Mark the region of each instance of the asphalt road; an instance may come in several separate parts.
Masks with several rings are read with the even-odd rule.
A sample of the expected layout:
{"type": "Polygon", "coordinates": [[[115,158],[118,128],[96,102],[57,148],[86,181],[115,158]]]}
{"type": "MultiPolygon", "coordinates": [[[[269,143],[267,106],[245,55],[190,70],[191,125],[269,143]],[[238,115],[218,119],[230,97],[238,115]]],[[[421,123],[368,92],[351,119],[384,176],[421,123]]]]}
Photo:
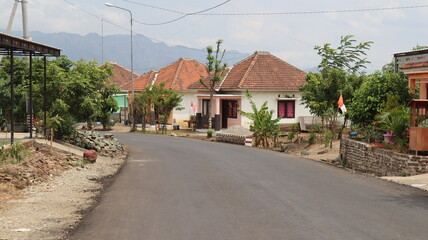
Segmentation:
{"type": "Polygon", "coordinates": [[[428,240],[428,194],[424,191],[351,172],[321,163],[271,151],[235,145],[153,135],[127,134],[114,134],[124,143],[129,146],[130,154],[127,164],[104,194],[99,204],[86,218],[70,239],[93,240],[229,240],[277,240],[281,239],[324,240],[357,240],[385,239],[428,240]]]}

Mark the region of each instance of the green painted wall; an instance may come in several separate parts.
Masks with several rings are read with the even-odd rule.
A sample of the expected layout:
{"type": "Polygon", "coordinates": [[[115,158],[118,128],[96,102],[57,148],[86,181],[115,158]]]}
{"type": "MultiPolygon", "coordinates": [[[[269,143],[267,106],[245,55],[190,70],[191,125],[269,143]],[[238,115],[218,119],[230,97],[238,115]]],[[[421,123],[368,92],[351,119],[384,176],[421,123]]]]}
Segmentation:
{"type": "Polygon", "coordinates": [[[122,93],[116,93],[121,95],[117,95],[113,96],[117,103],[118,103],[119,109],[116,113],[120,113],[120,108],[123,107],[128,107],[128,99],[126,93],[123,93],[126,95],[122,95],[122,93]]]}

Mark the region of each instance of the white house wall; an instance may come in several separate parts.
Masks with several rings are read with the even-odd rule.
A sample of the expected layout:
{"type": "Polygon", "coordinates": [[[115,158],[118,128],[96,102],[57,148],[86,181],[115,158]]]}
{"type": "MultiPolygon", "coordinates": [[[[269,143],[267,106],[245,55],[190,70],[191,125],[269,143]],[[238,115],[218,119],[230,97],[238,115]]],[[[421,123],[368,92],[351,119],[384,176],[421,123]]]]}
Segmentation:
{"type": "Polygon", "coordinates": [[[182,127],[187,127],[189,123],[183,121],[188,120],[189,120],[191,115],[195,115],[195,112],[192,110],[191,105],[192,101],[195,106],[195,110],[197,107],[197,97],[195,96],[195,92],[188,92],[186,93],[181,93],[185,95],[183,95],[181,105],[184,109],[182,110],[173,110],[173,124],[181,125],[179,126],[182,127]]]}
{"type": "MultiPolygon", "coordinates": [[[[283,97],[286,95],[292,97],[294,93],[294,97],[289,100],[295,99],[295,118],[284,118],[280,120],[280,124],[298,123],[298,116],[311,116],[308,108],[301,104],[301,97],[300,93],[296,92],[285,92],[277,91],[273,92],[265,91],[253,91],[252,94],[253,101],[255,102],[258,110],[262,104],[266,101],[268,102],[268,108],[274,110],[274,118],[278,117],[277,116],[278,100],[278,95],[280,95],[281,100],[287,100],[283,97]]],[[[253,112],[250,103],[246,97],[243,97],[242,106],[242,110],[245,112],[253,112]]],[[[242,126],[247,128],[251,125],[251,120],[245,117],[242,117],[242,126]]]]}

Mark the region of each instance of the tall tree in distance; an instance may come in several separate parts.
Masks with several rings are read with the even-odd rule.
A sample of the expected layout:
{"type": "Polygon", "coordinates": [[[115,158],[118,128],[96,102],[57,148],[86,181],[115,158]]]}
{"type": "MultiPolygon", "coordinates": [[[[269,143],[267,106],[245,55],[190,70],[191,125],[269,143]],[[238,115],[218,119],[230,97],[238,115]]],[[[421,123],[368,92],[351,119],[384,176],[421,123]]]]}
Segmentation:
{"type": "Polygon", "coordinates": [[[340,45],[336,48],[332,48],[330,42],[314,48],[322,59],[318,67],[321,73],[308,73],[305,85],[301,86],[300,90],[302,93],[302,102],[309,108],[311,113],[321,118],[327,125],[328,130],[338,133],[338,138],[341,138],[343,129],[346,125],[348,114],[344,112],[344,123],[340,129],[337,129],[336,122],[338,115],[338,107],[337,102],[341,93],[346,105],[352,103],[355,91],[357,91],[365,78],[364,74],[360,70],[365,68],[365,64],[371,63],[365,58],[366,51],[370,49],[372,42],[366,42],[356,43],[352,35],[341,36],[340,45]]]}
{"type": "Polygon", "coordinates": [[[208,82],[204,79],[199,80],[202,85],[210,92],[210,105],[208,109],[209,122],[209,129],[213,128],[212,127],[212,117],[213,101],[213,97],[215,93],[215,89],[216,85],[220,82],[224,74],[227,67],[227,63],[222,63],[224,55],[226,51],[225,49],[221,54],[220,48],[223,40],[219,39],[216,43],[216,49],[214,53],[212,45],[207,47],[207,68],[208,78],[207,76],[208,82]]]}
{"type": "Polygon", "coordinates": [[[318,67],[321,71],[332,68],[335,69],[342,69],[353,73],[358,72],[362,68],[366,68],[365,64],[371,63],[365,58],[366,54],[366,51],[370,49],[370,48],[373,43],[372,41],[364,42],[359,43],[355,45],[356,41],[353,35],[347,35],[341,37],[340,43],[339,47],[335,49],[331,48],[331,44],[327,43],[322,46],[315,46],[314,50],[315,49],[322,58],[321,62],[318,67]]]}

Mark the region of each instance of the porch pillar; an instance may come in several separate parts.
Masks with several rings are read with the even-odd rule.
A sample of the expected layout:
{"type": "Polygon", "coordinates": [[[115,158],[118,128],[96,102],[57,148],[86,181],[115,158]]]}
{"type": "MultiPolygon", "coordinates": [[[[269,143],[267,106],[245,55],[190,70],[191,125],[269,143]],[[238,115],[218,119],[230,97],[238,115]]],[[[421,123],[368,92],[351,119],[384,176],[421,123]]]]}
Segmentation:
{"type": "Polygon", "coordinates": [[[419,99],[427,99],[427,83],[425,82],[421,82],[420,85],[420,95],[419,99]]]}
{"type": "Polygon", "coordinates": [[[409,90],[411,94],[415,94],[416,84],[416,79],[410,78],[409,79],[409,90]]]}
{"type": "Polygon", "coordinates": [[[202,98],[198,97],[197,96],[196,109],[196,119],[195,128],[197,129],[201,129],[202,127],[202,98]]]}
{"type": "Polygon", "coordinates": [[[202,99],[198,97],[197,100],[196,113],[202,113],[202,99]]]}
{"type": "Polygon", "coordinates": [[[220,131],[221,130],[220,121],[220,102],[221,102],[219,98],[215,98],[213,99],[214,101],[214,127],[216,131],[220,131]]]}

